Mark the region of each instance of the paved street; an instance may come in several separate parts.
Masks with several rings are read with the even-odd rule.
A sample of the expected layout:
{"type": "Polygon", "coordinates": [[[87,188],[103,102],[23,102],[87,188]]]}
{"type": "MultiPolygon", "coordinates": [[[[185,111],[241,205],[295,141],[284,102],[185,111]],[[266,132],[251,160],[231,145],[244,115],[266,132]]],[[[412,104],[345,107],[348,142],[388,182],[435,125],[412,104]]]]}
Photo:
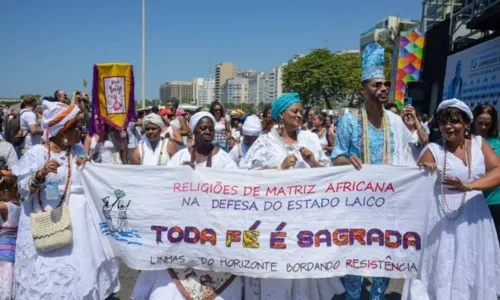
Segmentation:
{"type": "MultiPolygon", "coordinates": [[[[121,287],[120,291],[113,300],[126,300],[130,299],[130,295],[133,289],[138,273],[137,271],[130,269],[122,263],[121,265],[120,276],[121,287]]],[[[403,280],[391,280],[389,288],[386,294],[386,300],[399,300],[401,296],[400,294],[403,286],[403,280]]],[[[364,283],[365,291],[364,289],[362,300],[368,299],[368,295],[370,286],[370,281],[365,279],[364,283]]],[[[333,299],[338,300],[344,299],[344,296],[338,296],[333,299]]]]}

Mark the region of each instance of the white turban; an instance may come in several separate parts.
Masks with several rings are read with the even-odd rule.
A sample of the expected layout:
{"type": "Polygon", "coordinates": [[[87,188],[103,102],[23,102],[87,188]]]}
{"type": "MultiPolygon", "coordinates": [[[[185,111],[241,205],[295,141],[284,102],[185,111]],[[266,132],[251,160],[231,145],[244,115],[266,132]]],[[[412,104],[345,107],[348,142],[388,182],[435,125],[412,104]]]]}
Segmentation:
{"type": "Polygon", "coordinates": [[[154,113],[150,113],[150,114],[146,116],[143,118],[142,127],[145,129],[147,125],[151,123],[152,124],[159,126],[162,130],[165,126],[163,119],[160,116],[154,113]]]}
{"type": "Polygon", "coordinates": [[[59,102],[52,102],[44,100],[42,104],[43,108],[42,128],[48,130],[49,136],[50,137],[56,136],[58,132],[62,130],[66,130],[74,124],[77,120],[80,110],[77,106],[73,105],[68,106],[67,104],[59,102]]]}
{"type": "Polygon", "coordinates": [[[198,123],[202,118],[207,117],[211,119],[214,123],[215,126],[216,121],[214,116],[211,113],[207,112],[198,112],[191,116],[190,121],[191,130],[194,131],[195,128],[198,123]]]}
{"type": "Polygon", "coordinates": [[[256,115],[252,115],[248,117],[247,117],[242,127],[242,132],[243,136],[259,136],[262,130],[262,125],[260,119],[256,115]]]}
{"type": "Polygon", "coordinates": [[[473,120],[473,115],[469,107],[462,101],[455,98],[451,99],[442,101],[439,105],[437,111],[438,112],[448,108],[456,108],[462,111],[467,114],[467,116],[470,118],[471,124],[473,120]]]}

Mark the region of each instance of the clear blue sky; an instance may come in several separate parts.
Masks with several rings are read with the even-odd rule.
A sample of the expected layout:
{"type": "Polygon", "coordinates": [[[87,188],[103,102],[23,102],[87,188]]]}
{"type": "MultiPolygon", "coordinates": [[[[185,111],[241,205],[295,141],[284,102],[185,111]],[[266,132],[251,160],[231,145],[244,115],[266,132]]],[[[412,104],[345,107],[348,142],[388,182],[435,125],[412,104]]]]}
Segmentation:
{"type": "MultiPolygon", "coordinates": [[[[231,0],[147,0],[146,21],[146,98],[159,98],[159,84],[171,80],[190,80],[195,77],[208,77],[208,60],[212,59],[213,65],[223,61],[235,63],[239,69],[250,69],[263,71],[287,61],[295,54],[307,53],[314,48],[328,46],[332,51],[358,48],[360,34],[388,15],[396,15],[412,19],[420,19],[422,0],[347,0],[255,0],[251,1],[231,0]]],[[[88,82],[87,92],[91,90],[93,64],[107,62],[128,62],[134,64],[136,79],[136,100],[141,98],[141,0],[23,0],[19,1],[0,1],[0,97],[16,97],[28,93],[50,95],[57,89],[65,89],[69,95],[75,88],[80,90],[83,76],[88,82]]]]}

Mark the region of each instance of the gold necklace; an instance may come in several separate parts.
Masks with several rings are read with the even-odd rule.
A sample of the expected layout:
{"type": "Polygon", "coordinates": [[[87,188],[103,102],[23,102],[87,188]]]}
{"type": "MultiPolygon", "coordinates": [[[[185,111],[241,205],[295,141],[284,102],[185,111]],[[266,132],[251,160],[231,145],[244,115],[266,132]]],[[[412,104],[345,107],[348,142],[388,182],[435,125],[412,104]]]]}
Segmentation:
{"type": "MultiPolygon", "coordinates": [[[[370,143],[368,127],[369,126],[367,114],[365,109],[361,110],[362,124],[362,144],[363,164],[370,164],[370,151],[369,147],[370,143]]],[[[390,151],[389,140],[390,140],[389,135],[389,127],[385,112],[383,109],[382,118],[383,142],[383,158],[382,160],[383,164],[389,164],[390,151]]]]}

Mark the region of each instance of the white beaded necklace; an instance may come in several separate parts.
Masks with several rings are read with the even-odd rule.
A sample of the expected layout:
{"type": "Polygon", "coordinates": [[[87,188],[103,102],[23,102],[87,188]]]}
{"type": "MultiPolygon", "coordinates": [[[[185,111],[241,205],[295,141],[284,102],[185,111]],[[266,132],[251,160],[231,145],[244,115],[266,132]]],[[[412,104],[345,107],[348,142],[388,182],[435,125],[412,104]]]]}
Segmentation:
{"type": "MultiPolygon", "coordinates": [[[[455,210],[450,209],[447,202],[445,191],[444,184],[441,180],[441,192],[442,198],[441,203],[441,207],[445,216],[450,220],[454,220],[459,217],[461,213],[464,206],[467,192],[463,192],[462,194],[460,206],[455,210]],[[454,213],[454,215],[450,217],[447,211],[454,213]]],[[[468,169],[468,181],[471,182],[471,165],[469,161],[469,157],[468,150],[467,141],[465,141],[465,147],[464,145],[465,155],[465,162],[468,169]]],[[[446,178],[447,156],[446,140],[443,138],[444,157],[443,168],[443,172],[442,179],[446,178]]]]}
{"type": "MultiPolygon", "coordinates": [[[[361,110],[362,130],[362,141],[363,163],[366,164],[370,164],[370,151],[369,146],[370,144],[368,127],[369,125],[367,114],[365,109],[361,110]]],[[[389,127],[385,112],[386,111],[382,110],[382,119],[383,141],[383,155],[382,164],[389,164],[390,151],[389,140],[390,140],[389,133],[389,127]]]]}

